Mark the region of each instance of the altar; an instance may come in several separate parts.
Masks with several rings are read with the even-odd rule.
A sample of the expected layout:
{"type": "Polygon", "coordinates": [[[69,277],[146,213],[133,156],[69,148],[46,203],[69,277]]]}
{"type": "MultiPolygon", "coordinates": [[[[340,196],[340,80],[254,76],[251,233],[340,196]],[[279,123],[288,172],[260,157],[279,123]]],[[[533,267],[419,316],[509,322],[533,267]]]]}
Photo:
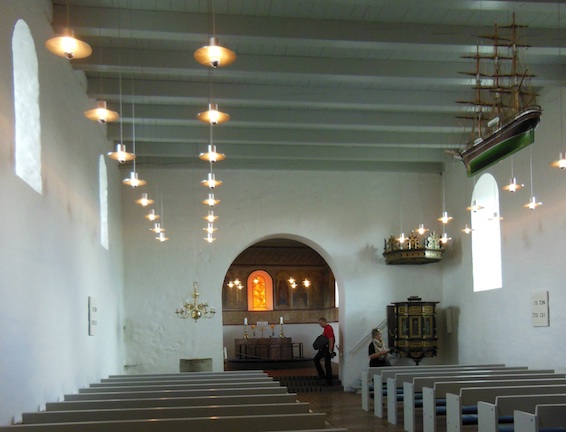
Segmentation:
{"type": "Polygon", "coordinates": [[[273,338],[239,338],[235,339],[235,354],[237,358],[249,360],[288,360],[298,358],[303,358],[303,348],[302,343],[293,343],[291,337],[273,338]]]}

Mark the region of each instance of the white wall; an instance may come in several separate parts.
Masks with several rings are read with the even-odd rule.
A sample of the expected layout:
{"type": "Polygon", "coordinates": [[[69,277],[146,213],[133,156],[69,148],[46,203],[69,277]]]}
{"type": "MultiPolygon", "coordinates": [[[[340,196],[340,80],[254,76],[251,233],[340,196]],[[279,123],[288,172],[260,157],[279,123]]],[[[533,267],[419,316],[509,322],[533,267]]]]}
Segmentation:
{"type": "MultiPolygon", "coordinates": [[[[52,33],[49,21],[51,2],[35,0],[4,0],[0,17],[0,201],[2,205],[0,224],[3,228],[0,244],[0,299],[0,426],[19,419],[22,412],[34,410],[108,374],[122,371],[123,348],[121,327],[122,289],[122,259],[120,189],[111,186],[109,193],[110,205],[110,252],[100,246],[98,183],[98,158],[109,147],[103,128],[81,116],[89,104],[82,86],[66,60],[46,52],[43,43],[52,33]],[[14,25],[19,18],[25,19],[34,37],[39,65],[43,194],[38,194],[14,174],[14,116],[11,59],[11,38],[14,25]],[[88,296],[94,296],[98,305],[98,334],[88,337],[88,296]]],[[[110,185],[119,182],[118,169],[109,166],[110,185]]]]}
{"type": "Polygon", "coordinates": [[[158,188],[163,197],[165,224],[170,241],[160,244],[149,231],[150,224],[143,218],[144,210],[133,202],[142,191],[132,190],[125,193],[124,212],[126,287],[125,299],[128,363],[137,371],[177,371],[179,358],[213,358],[215,370],[223,368],[223,335],[221,315],[210,320],[184,321],[175,316],[174,309],[190,294],[193,280],[200,284],[203,299],[221,309],[221,288],[226,271],[238,254],[253,243],[269,237],[285,237],[299,240],[315,249],[329,263],[336,278],[340,293],[340,338],[344,356],[340,361],[343,384],[348,385],[359,379],[360,368],[367,366],[367,344],[362,344],[355,352],[350,351],[386,315],[386,305],[393,301],[403,301],[413,294],[428,300],[441,300],[441,269],[440,265],[416,266],[386,266],[382,257],[384,238],[399,231],[400,202],[398,186],[401,175],[403,179],[404,220],[407,233],[421,222],[432,224],[441,214],[440,176],[436,174],[389,173],[224,171],[220,161],[215,170],[216,176],[225,183],[215,193],[222,202],[214,212],[219,215],[217,241],[211,245],[202,240],[206,207],[200,203],[208,191],[198,183],[206,176],[207,165],[203,162],[202,169],[140,169],[140,177],[150,182],[147,188],[150,193],[158,188]]]}
{"type": "MultiPolygon", "coordinates": [[[[562,134],[560,124],[564,119],[560,109],[558,88],[542,91],[541,104],[544,110],[542,120],[535,133],[535,143],[514,156],[514,172],[519,182],[525,184],[525,188],[513,194],[505,191],[500,191],[501,229],[502,238],[503,288],[496,290],[474,293],[472,285],[471,256],[471,239],[463,234],[458,237],[453,258],[443,263],[444,306],[454,306],[457,330],[451,337],[450,352],[453,361],[468,362],[502,362],[512,365],[527,365],[534,368],[551,368],[564,371],[566,348],[562,342],[566,328],[563,306],[566,302],[566,276],[564,272],[564,244],[566,237],[566,194],[566,173],[549,165],[565,147],[565,138],[562,134]],[[531,293],[541,291],[549,291],[550,327],[532,327],[531,322],[531,293]],[[522,207],[530,198],[530,175],[529,164],[532,151],[535,197],[544,204],[536,210],[529,210],[522,207]]],[[[474,180],[463,178],[460,164],[449,166],[447,201],[460,221],[464,217],[469,224],[469,214],[462,210],[465,206],[464,190],[470,198],[474,180]]],[[[488,170],[496,179],[500,188],[508,183],[511,176],[511,159],[506,159],[488,170]]],[[[563,107],[566,102],[563,95],[563,107]]]]}

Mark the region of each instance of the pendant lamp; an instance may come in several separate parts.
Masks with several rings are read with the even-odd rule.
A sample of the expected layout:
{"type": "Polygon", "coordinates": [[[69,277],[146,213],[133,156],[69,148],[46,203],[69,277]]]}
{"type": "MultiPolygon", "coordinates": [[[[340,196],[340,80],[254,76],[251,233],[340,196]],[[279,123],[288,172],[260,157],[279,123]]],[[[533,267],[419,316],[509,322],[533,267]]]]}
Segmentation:
{"type": "Polygon", "coordinates": [[[120,117],[118,113],[107,108],[107,102],[103,100],[97,100],[97,107],[93,109],[84,112],[85,117],[90,120],[97,121],[102,124],[109,122],[113,122],[119,119],[120,117]]]}
{"type": "Polygon", "coordinates": [[[46,48],[52,53],[58,56],[63,57],[69,60],[85,58],[91,55],[92,51],[91,46],[87,43],[75,38],[74,31],[68,27],[66,27],[61,35],[50,38],[45,43],[46,48]]]}

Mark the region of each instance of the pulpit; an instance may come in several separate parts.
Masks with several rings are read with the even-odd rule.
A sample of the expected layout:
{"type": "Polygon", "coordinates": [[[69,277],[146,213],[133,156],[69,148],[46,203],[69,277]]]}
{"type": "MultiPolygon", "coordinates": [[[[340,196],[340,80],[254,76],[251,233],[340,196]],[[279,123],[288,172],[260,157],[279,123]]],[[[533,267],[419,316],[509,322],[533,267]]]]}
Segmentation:
{"type": "Polygon", "coordinates": [[[302,343],[293,343],[291,337],[285,337],[281,338],[239,338],[235,339],[235,353],[237,358],[251,360],[288,360],[294,358],[302,358],[302,343]]]}

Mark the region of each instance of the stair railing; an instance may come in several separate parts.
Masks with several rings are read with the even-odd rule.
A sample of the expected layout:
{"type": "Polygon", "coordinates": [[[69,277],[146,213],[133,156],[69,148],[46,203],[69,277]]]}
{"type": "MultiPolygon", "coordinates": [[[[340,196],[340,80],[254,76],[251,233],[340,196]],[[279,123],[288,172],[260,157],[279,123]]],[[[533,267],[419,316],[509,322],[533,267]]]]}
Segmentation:
{"type": "MultiPolygon", "coordinates": [[[[361,340],[351,349],[347,353],[351,353],[355,351],[364,345],[369,344],[369,342],[368,338],[371,339],[371,330],[366,334],[365,334],[361,340]]],[[[386,323],[387,323],[387,318],[384,318],[376,324],[372,329],[375,328],[380,329],[384,328],[386,323]]],[[[385,333],[382,329],[382,333],[385,334],[385,333]]]]}

